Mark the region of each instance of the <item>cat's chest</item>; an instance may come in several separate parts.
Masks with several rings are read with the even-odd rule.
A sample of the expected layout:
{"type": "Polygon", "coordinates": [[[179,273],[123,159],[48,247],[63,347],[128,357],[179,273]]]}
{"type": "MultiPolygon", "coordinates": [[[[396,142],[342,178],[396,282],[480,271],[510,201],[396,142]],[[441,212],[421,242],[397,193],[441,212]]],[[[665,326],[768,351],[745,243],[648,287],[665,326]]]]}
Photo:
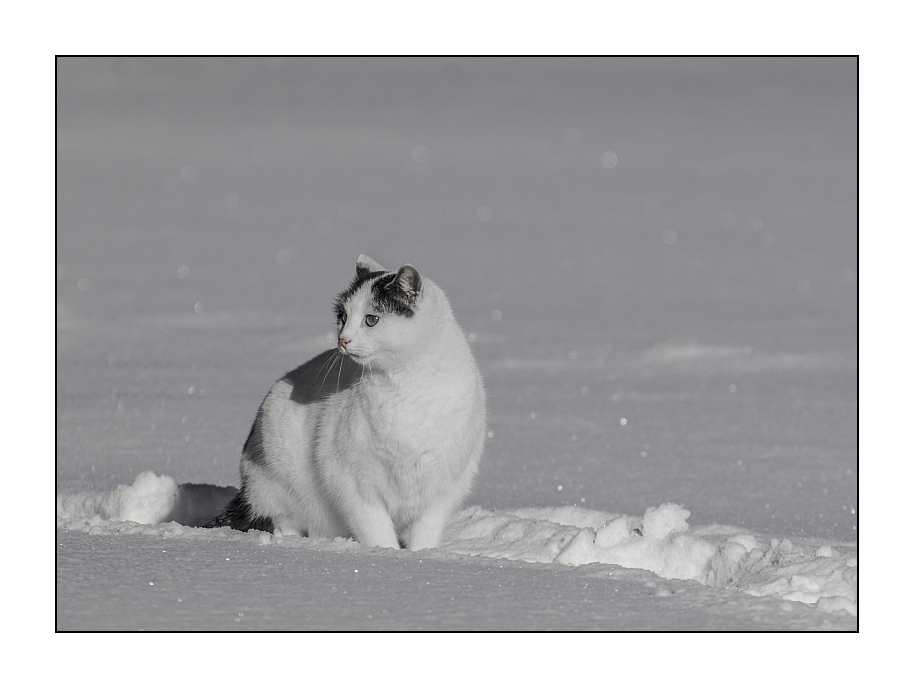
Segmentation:
{"type": "Polygon", "coordinates": [[[364,410],[370,419],[372,442],[401,456],[426,460],[437,448],[450,441],[454,434],[460,431],[465,413],[466,392],[463,385],[447,384],[428,385],[401,388],[391,392],[376,394],[366,400],[364,410]]]}

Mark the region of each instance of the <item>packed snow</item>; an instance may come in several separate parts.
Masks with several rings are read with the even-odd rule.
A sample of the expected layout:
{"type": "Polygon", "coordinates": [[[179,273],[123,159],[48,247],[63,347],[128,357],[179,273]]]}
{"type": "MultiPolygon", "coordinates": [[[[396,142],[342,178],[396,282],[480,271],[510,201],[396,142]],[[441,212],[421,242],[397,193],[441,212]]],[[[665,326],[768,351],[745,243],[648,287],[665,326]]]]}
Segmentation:
{"type": "MultiPolygon", "coordinates": [[[[458,513],[447,531],[440,549],[457,554],[573,566],[604,564],[651,571],[666,579],[693,580],[705,585],[735,589],[754,596],[775,596],[781,599],[817,605],[822,611],[857,614],[857,552],[855,544],[796,545],[788,539],[765,539],[744,529],[715,525],[690,530],[688,510],[679,505],[665,504],[647,509],[641,517],[605,513],[579,507],[532,508],[491,511],[473,506],[458,513]]],[[[189,529],[173,521],[161,522],[175,508],[179,487],[172,478],[149,471],[139,475],[131,486],[121,485],[107,493],[57,495],[58,527],[92,534],[139,533],[170,537],[223,538],[226,530],[189,529]]],[[[259,531],[256,540],[264,545],[289,539],[259,531]]]]}

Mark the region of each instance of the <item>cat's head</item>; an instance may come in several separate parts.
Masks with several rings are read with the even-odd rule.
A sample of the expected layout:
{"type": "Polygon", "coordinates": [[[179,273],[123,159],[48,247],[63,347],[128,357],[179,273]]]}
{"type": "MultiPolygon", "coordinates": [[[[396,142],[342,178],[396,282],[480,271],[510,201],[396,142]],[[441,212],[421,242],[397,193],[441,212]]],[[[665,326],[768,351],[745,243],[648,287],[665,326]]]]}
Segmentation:
{"type": "Polygon", "coordinates": [[[422,345],[423,334],[429,324],[423,312],[427,299],[427,289],[417,269],[407,263],[395,272],[389,271],[367,256],[360,254],[356,266],[356,274],[349,288],[339,295],[335,305],[338,327],[338,349],[361,364],[393,362],[409,356],[414,347],[422,345]]]}

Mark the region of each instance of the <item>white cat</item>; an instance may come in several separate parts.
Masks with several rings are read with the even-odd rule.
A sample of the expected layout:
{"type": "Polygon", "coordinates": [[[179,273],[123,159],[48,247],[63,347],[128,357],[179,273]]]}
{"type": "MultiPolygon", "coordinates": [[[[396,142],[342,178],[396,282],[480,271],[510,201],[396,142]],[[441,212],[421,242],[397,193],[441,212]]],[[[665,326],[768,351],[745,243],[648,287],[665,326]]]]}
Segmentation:
{"type": "Polygon", "coordinates": [[[402,545],[414,550],[438,546],[444,528],[470,490],[483,449],[485,434],[485,402],[482,378],[444,292],[409,264],[392,273],[370,258],[360,254],[353,283],[338,298],[336,306],[339,328],[337,349],[324,352],[276,382],[262,404],[244,448],[241,464],[242,490],[208,527],[229,526],[240,530],[259,529],[317,537],[354,537],[364,544],[398,548],[402,545]]]}

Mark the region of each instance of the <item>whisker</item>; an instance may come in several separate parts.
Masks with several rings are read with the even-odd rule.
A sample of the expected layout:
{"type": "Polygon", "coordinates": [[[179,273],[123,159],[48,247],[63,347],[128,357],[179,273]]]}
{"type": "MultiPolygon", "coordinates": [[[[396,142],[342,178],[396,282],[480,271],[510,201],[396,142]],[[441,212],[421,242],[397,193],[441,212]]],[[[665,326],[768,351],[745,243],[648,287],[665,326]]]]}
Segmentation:
{"type": "Polygon", "coordinates": [[[340,362],[338,375],[337,388],[337,393],[339,393],[340,380],[344,361],[342,355],[340,357],[340,362]]]}
{"type": "Polygon", "coordinates": [[[315,376],[315,381],[320,374],[324,369],[324,367],[329,365],[335,360],[335,356],[338,354],[338,350],[333,350],[331,356],[326,359],[317,372],[315,376]]]}
{"type": "Polygon", "coordinates": [[[321,382],[320,389],[322,389],[327,377],[332,370],[333,364],[339,356],[340,359],[342,355],[336,350],[331,358],[331,362],[327,369],[327,371],[324,376],[321,382]]]}

